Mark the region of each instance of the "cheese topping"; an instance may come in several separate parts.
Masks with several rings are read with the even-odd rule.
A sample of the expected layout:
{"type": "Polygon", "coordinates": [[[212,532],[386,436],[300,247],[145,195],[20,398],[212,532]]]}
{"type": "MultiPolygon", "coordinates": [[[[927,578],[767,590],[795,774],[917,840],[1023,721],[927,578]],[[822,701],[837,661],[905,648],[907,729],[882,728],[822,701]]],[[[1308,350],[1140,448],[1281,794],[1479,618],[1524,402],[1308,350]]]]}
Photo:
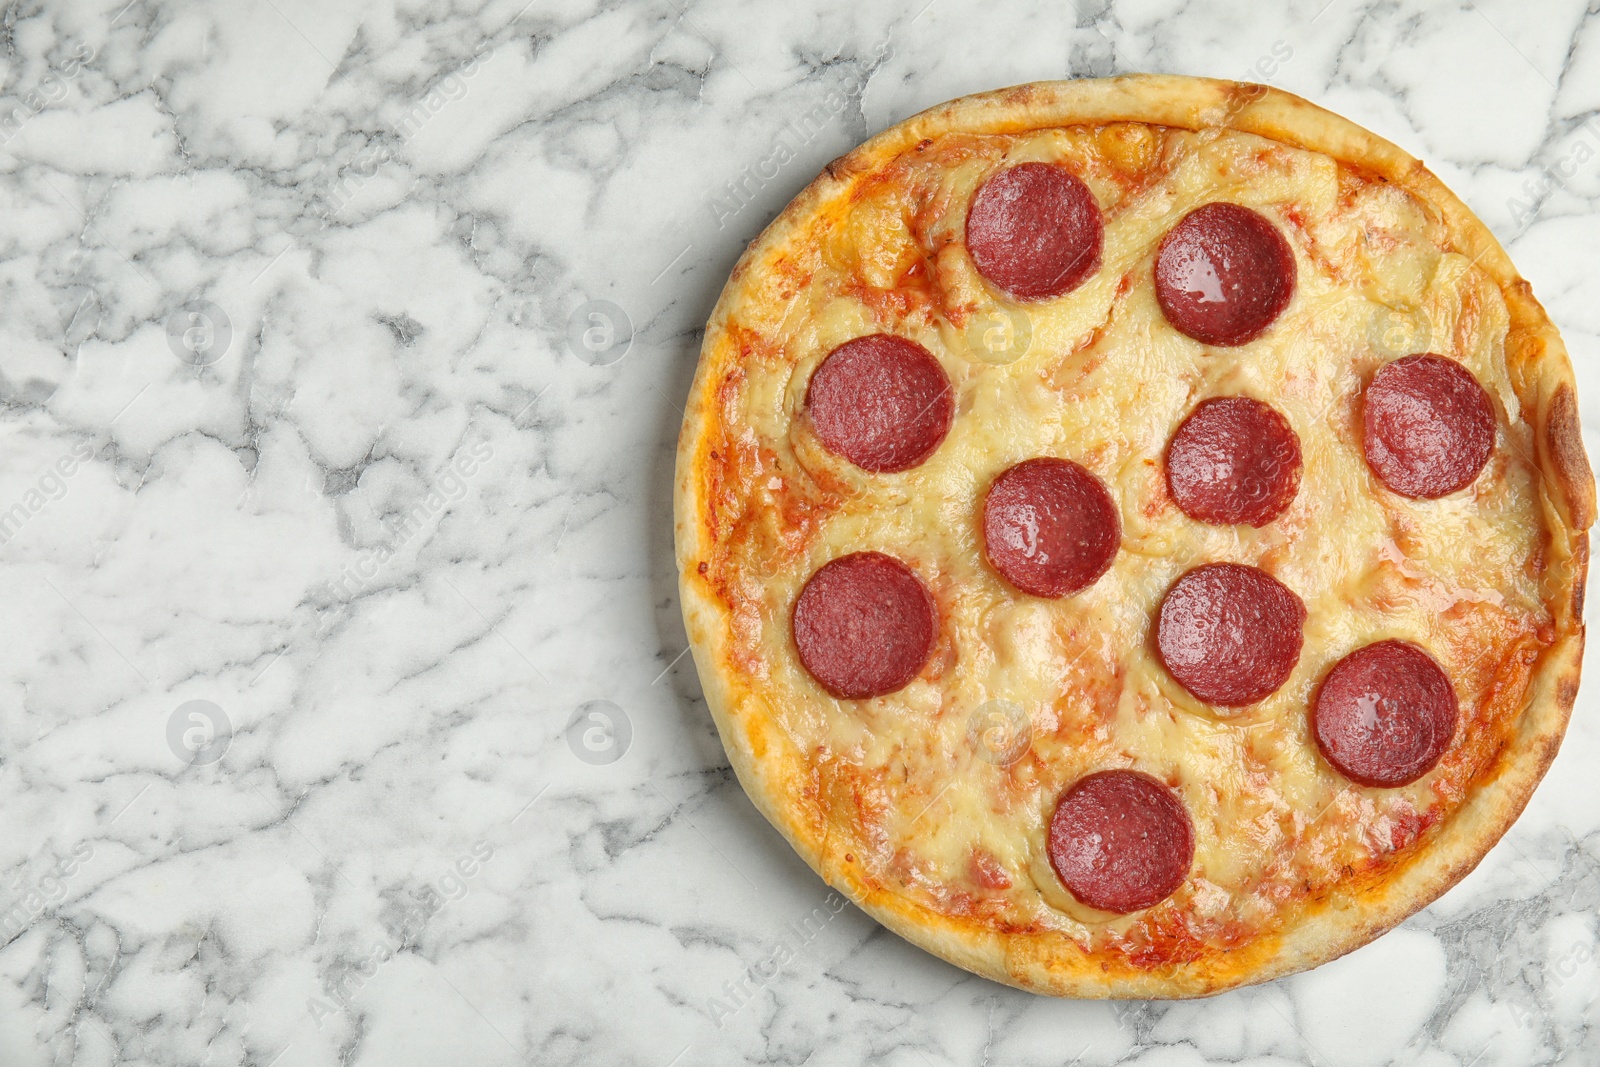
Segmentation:
{"type": "Polygon", "coordinates": [[[1545,539],[1531,441],[1505,370],[1506,307],[1495,283],[1447,245],[1443,228],[1411,194],[1321,155],[1235,131],[1184,132],[1135,123],[1001,136],[952,135],[921,144],[864,181],[846,212],[818,216],[794,260],[743,283],[762,292],[729,326],[743,353],[716,392],[722,407],[706,492],[719,551],[706,572],[732,612],[736,661],[817,775],[805,798],[834,838],[848,842],[865,878],[947,914],[979,917],[1005,930],[1054,929],[1147,966],[1204,956],[1280,926],[1333,885],[1392,864],[1451,813],[1504,741],[1553,626],[1539,593],[1545,539]],[[1307,607],[1304,653],[1285,684],[1262,702],[1232,711],[1199,702],[1169,676],[1154,653],[1153,626],[1163,593],[1190,567],[1222,561],[1258,566],[1297,594],[1307,607]],[[1307,717],[1318,682],[1349,651],[1388,637],[1415,642],[1439,661],[1460,696],[1461,726],[1434,770],[1402,789],[1365,789],[1343,778],[1318,755],[1307,717]],[[803,583],[828,560],[862,550],[890,554],[912,567],[933,594],[942,621],[934,652],[920,676],[900,691],[866,701],[833,700],[801,666],[790,633],[790,612],[803,583]],[[1188,879],[1167,901],[1124,917],[1092,911],[1064,890],[1044,851],[1056,798],[1082,775],[1114,767],[1143,771],[1175,788],[1194,822],[1195,860],[1188,879]],[[1288,238],[1299,274],[1292,302],[1263,336],[1236,349],[1209,348],[1171,328],[1156,302],[1152,265],[1161,238],[1190,210],[1217,200],[1257,210],[1288,238]],[[870,474],[821,447],[805,414],[806,383],[836,345],[878,331],[915,339],[938,359],[956,390],[950,433],[926,462],[900,474],[870,474]],[[1427,350],[1462,362],[1491,395],[1498,428],[1489,467],[1464,491],[1433,501],[1398,497],[1375,478],[1362,455],[1362,387],[1386,361],[1427,350]],[[1122,517],[1123,543],[1108,572],[1087,590],[1058,600],[1031,598],[1007,584],[985,561],[981,531],[984,491],[1008,466],[1042,455],[1079,462],[1107,485],[1122,517]],[[1105,215],[1103,265],[1080,287],[1058,298],[1019,304],[980,278],[962,242],[971,195],[996,170],[1027,161],[1062,163],[1085,181],[1105,215]],[[1204,398],[1251,396],[1281,412],[1299,438],[1304,466],[1299,493],[1283,514],[1265,527],[1201,525],[1169,499],[1162,458],[1173,431],[1204,398]]]}

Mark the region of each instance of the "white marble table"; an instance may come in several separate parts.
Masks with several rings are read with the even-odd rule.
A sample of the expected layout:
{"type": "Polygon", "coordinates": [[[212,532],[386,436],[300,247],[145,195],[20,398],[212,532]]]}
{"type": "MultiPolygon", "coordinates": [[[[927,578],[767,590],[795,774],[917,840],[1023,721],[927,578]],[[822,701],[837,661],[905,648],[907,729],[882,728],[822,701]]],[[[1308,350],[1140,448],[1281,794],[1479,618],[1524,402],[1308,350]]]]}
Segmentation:
{"type": "Polygon", "coordinates": [[[830,894],[756,814],[729,773],[684,649],[671,565],[670,482],[674,440],[704,318],[740,248],[830,158],[921,108],[963,93],[1035,79],[1152,70],[1264,79],[1345,113],[1423,156],[1499,233],[1568,337],[1590,428],[1600,428],[1600,210],[1600,22],[1580,4],[1291,2],[1285,14],[1247,1],[867,4],[524,0],[347,4],[309,0],[49,0],[7,7],[0,33],[8,118],[0,118],[0,658],[0,1063],[333,1065],[1058,1064],[1514,1065],[1599,1063],[1600,684],[1582,694],[1566,745],[1522,821],[1467,881],[1392,934],[1316,972],[1199,1003],[1053,1003],[974,978],[909,947],[830,894]]]}

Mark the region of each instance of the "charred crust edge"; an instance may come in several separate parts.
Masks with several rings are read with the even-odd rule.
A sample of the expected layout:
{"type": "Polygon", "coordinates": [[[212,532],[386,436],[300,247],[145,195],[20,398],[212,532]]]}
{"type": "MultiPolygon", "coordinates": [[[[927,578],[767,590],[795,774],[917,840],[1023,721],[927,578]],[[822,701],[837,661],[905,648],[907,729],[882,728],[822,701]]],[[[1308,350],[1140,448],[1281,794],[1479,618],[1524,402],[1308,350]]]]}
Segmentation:
{"type": "Polygon", "coordinates": [[[1590,552],[1590,542],[1588,532],[1579,532],[1574,539],[1572,552],[1573,570],[1571,609],[1574,622],[1581,624],[1585,602],[1590,552]]]}

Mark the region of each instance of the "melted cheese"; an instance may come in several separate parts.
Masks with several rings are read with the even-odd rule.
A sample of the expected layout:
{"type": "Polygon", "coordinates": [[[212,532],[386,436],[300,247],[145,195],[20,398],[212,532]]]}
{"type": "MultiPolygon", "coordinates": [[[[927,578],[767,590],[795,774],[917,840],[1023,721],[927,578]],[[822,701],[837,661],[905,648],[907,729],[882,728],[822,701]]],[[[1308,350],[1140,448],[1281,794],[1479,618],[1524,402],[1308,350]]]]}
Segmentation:
{"type": "Polygon", "coordinates": [[[1551,637],[1539,591],[1542,532],[1530,442],[1505,371],[1506,310],[1499,289],[1446,243],[1426,208],[1407,193],[1314,154],[1237,132],[1194,133],[1119,125],[994,137],[948,136],[900,158],[867,183],[845,217],[817,221],[813,248],[768,286],[770,319],[738,322],[745,358],[722,385],[722,547],[715,576],[733,611],[740,668],[758,681],[782,730],[819,765],[818,814],[853,845],[866,877],[952,914],[984,914],[1013,928],[1060,928],[1086,944],[1145,945],[1177,920],[1190,944],[1215,950],[1291,919],[1293,909],[1339,880],[1382,866],[1448,813],[1489,759],[1521,705],[1534,653],[1551,637]],[[1186,569],[1213,560],[1259,565],[1297,593],[1308,607],[1304,651],[1288,683],[1263,702],[1231,713],[1200,703],[1169,678],[1152,651],[1151,624],[1163,593],[1186,569]],[[887,552],[912,565],[934,593],[942,618],[941,642],[924,674],[899,693],[861,703],[832,700],[799,665],[789,631],[789,609],[806,579],[827,560],[863,549],[887,552]],[[1461,697],[1462,729],[1438,768],[1410,787],[1375,791],[1346,782],[1321,759],[1308,735],[1308,708],[1318,682],[1342,655],[1389,636],[1418,642],[1442,663],[1461,697]],[[1119,918],[1086,910],[1058,882],[1045,855],[1045,830],[1057,796],[1083,773],[1111,767],[1140,768],[1173,785],[1193,817],[1198,849],[1190,879],[1171,899],[1146,912],[1119,918]],[[914,338],[937,356],[957,389],[956,419],[946,440],[926,464],[899,475],[868,475],[819,446],[802,409],[810,374],[838,343],[879,330],[914,338]],[[1416,351],[1438,351],[1466,364],[1494,399],[1499,430],[1491,464],[1469,489],[1439,501],[1408,501],[1384,490],[1363,461],[1358,406],[1362,385],[1386,361],[1416,351]],[[1169,327],[1154,298],[1153,259],[1160,238],[1190,210],[1215,199],[1247,205],[1274,221],[1293,246],[1299,277],[1292,304],[1262,338],[1238,349],[1209,349],[1169,327]],[[1125,538],[1111,570],[1088,591],[1056,601],[1028,597],[1008,586],[984,561],[978,515],[988,483],[1010,465],[1040,455],[1082,462],[1109,486],[1121,510],[1125,538]],[[1038,303],[1012,303],[977,276],[962,241],[966,207],[980,182],[999,167],[1029,160],[1064,162],[1085,179],[1106,215],[1103,267],[1076,292],[1038,303]],[[1161,458],[1172,431],[1198,400],[1227,393],[1255,396],[1282,412],[1301,439],[1303,484],[1288,512],[1264,529],[1204,526],[1185,517],[1167,497],[1161,458]],[[1032,743],[1014,764],[985,758],[975,721],[998,701],[1023,709],[1032,743]]]}

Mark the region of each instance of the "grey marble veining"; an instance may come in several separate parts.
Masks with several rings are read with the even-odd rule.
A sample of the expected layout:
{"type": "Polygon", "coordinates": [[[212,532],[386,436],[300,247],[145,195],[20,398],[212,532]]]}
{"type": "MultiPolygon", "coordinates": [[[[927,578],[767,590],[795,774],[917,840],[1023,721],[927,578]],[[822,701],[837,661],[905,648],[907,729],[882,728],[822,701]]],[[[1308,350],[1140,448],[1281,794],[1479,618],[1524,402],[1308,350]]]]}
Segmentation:
{"type": "Polygon", "coordinates": [[[881,128],[955,95],[1036,79],[1154,70],[1265,80],[1338,110],[1419,154],[1496,229],[1564,332],[1577,365],[1592,453],[1600,417],[1600,305],[1589,296],[1600,259],[1600,20],[1581,3],[1160,0],[1112,3],[740,4],[717,0],[316,3],[309,0],[50,2],[7,6],[0,18],[0,544],[0,1064],[336,1065],[537,1064],[1288,1064],[1456,1067],[1599,1063],[1600,695],[1584,690],[1565,747],[1523,818],[1473,875],[1429,909],[1365,949],[1308,974],[1196,1003],[1118,1005],[1048,1001],[981,981],[911,948],[829,893],[753,810],[728,771],[684,649],[670,562],[673,444],[704,318],[741,248],[826,162],[881,128]]]}

